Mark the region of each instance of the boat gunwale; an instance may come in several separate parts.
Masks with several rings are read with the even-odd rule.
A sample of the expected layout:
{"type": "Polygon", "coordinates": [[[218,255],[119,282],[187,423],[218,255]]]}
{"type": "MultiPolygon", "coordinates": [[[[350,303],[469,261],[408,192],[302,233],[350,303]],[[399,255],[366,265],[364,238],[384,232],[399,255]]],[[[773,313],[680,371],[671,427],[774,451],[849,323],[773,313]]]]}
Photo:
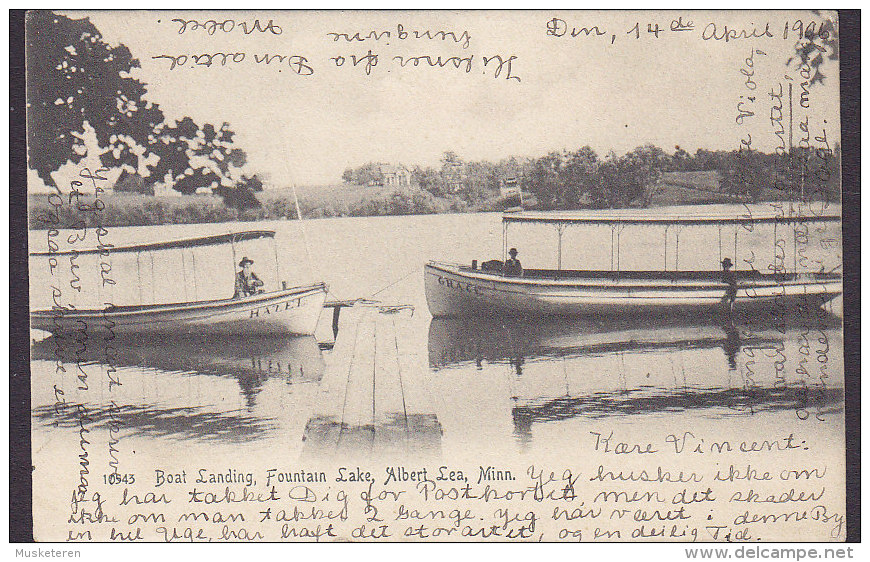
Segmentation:
{"type": "MultiPolygon", "coordinates": [[[[424,267],[441,271],[448,274],[489,282],[510,285],[521,285],[567,287],[583,286],[579,282],[598,282],[598,286],[611,286],[615,282],[628,287],[630,282],[644,282],[667,281],[673,284],[682,281],[678,286],[688,288],[693,286],[706,287],[713,285],[717,287],[722,286],[721,271],[683,271],[665,272],[643,271],[577,270],[560,270],[564,271],[599,274],[595,276],[566,278],[544,277],[510,277],[497,273],[471,269],[466,265],[446,262],[430,261],[424,267]],[[707,278],[678,277],[679,273],[709,274],[707,278]],[[671,274],[672,278],[650,276],[646,278],[638,277],[638,274],[671,274]],[[691,280],[697,282],[690,285],[691,280]]],[[[767,281],[764,285],[757,283],[745,283],[745,286],[753,287],[836,283],[842,281],[842,275],[833,272],[819,273],[759,274],[751,276],[741,276],[740,272],[736,272],[739,281],[767,281]],[[791,279],[777,279],[783,275],[790,275],[791,279]],[[801,279],[801,275],[812,276],[812,279],[801,279]]],[[[638,284],[639,287],[653,287],[656,285],[638,284]]],[[[528,270],[532,271],[551,271],[556,274],[559,270],[528,270]]]]}
{"type": "MultiPolygon", "coordinates": [[[[310,293],[327,292],[327,287],[324,282],[318,283],[258,294],[242,298],[215,299],[203,301],[140,305],[127,305],[108,307],[104,309],[77,309],[63,310],[63,314],[57,316],[69,318],[101,316],[131,316],[139,314],[153,314],[195,311],[216,311],[227,308],[244,308],[245,305],[258,304],[297,295],[304,296],[310,293]]],[[[42,310],[31,311],[31,316],[38,317],[52,317],[56,315],[55,310],[42,310]]]]}

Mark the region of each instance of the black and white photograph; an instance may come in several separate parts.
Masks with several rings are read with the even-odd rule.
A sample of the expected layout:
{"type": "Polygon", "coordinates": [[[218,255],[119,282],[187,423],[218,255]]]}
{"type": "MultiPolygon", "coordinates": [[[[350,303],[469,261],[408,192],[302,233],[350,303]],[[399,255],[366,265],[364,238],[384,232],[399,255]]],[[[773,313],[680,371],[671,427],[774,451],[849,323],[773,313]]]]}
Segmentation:
{"type": "Polygon", "coordinates": [[[26,184],[12,184],[26,199],[33,540],[52,543],[403,542],[737,543],[747,549],[768,543],[847,541],[847,386],[844,322],[860,313],[845,303],[841,95],[840,15],[835,11],[306,10],[298,11],[33,10],[25,12],[26,184]]]}

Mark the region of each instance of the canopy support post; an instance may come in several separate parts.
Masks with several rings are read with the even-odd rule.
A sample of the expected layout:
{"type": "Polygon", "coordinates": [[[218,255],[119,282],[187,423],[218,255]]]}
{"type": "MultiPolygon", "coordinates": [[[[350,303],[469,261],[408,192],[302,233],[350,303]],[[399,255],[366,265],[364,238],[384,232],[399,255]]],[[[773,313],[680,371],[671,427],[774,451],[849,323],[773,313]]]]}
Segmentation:
{"type": "Polygon", "coordinates": [[[734,267],[737,268],[739,262],[737,253],[738,247],[738,235],[740,226],[739,224],[735,226],[734,243],[734,267]]]}
{"type": "Polygon", "coordinates": [[[795,222],[793,228],[793,255],[794,259],[793,272],[797,277],[798,271],[798,263],[797,240],[798,235],[797,230],[797,222],[795,222]]]}
{"type": "Polygon", "coordinates": [[[198,297],[197,274],[196,276],[195,252],[191,252],[191,256],[193,273],[194,297],[195,300],[199,300],[198,297]]]}
{"type": "Polygon", "coordinates": [[[670,225],[666,225],[664,229],[664,271],[668,271],[667,258],[668,233],[670,225]]]}
{"type": "Polygon", "coordinates": [[[678,225],[675,230],[676,230],[675,245],[675,271],[679,271],[679,237],[681,228],[678,225]]]}
{"type": "MultiPolygon", "coordinates": [[[[723,261],[722,250],[722,226],[720,223],[718,226],[718,238],[719,264],[721,265],[722,259],[723,261]]],[[[717,268],[718,270],[718,265],[717,268]]]]}
{"type": "MultiPolygon", "coordinates": [[[[778,273],[777,268],[777,224],[778,223],[774,222],[773,235],[774,239],[773,248],[773,261],[772,265],[773,265],[772,269],[773,273],[778,273]]],[[[784,268],[784,262],[783,265],[784,268]]]]}
{"type": "Polygon", "coordinates": [[[154,256],[153,252],[150,252],[151,272],[151,280],[152,284],[151,286],[152,300],[152,304],[156,304],[155,291],[155,286],[154,261],[154,256]]]}
{"type": "Polygon", "coordinates": [[[184,291],[184,295],[185,301],[189,301],[188,292],[188,287],[185,256],[184,248],[181,248],[182,268],[183,281],[184,291]]]}
{"type": "Polygon", "coordinates": [[[235,235],[231,234],[230,243],[231,241],[232,263],[232,270],[234,273],[234,277],[235,277],[237,258],[235,244],[235,235]]]}
{"type": "Polygon", "coordinates": [[[620,240],[621,232],[625,225],[618,225],[616,232],[617,241],[616,246],[616,264],[617,274],[620,270],[620,258],[621,244],[620,240]]]}
{"type": "Polygon", "coordinates": [[[275,260],[276,282],[276,290],[283,288],[282,281],[280,277],[279,258],[277,242],[277,239],[274,237],[272,238],[274,251],[275,260]]]}
{"type": "Polygon", "coordinates": [[[611,225],[611,246],[610,265],[610,269],[612,273],[614,271],[615,243],[615,236],[616,224],[611,225]]]}
{"type": "MultiPolygon", "coordinates": [[[[508,222],[504,221],[502,222],[503,229],[503,243],[502,264],[504,264],[507,260],[507,236],[508,222]]],[[[502,274],[504,274],[504,269],[502,266],[502,274]]]]}
{"type": "Polygon", "coordinates": [[[558,240],[557,263],[557,269],[560,273],[562,269],[562,242],[563,234],[565,227],[564,223],[558,223],[557,226],[558,240]]]}
{"type": "Polygon", "coordinates": [[[137,252],[136,255],[137,273],[138,287],[139,299],[139,303],[143,303],[142,290],[141,271],[141,267],[140,260],[141,252],[137,252]]]}

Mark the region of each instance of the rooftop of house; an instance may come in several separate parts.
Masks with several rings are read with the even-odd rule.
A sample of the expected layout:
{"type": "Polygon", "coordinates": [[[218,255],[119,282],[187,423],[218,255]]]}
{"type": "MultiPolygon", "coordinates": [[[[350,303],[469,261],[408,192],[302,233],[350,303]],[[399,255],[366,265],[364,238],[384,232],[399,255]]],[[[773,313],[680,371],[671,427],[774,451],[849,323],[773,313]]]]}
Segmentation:
{"type": "Polygon", "coordinates": [[[397,174],[401,172],[407,172],[409,171],[407,167],[401,164],[396,165],[388,164],[378,164],[378,170],[380,173],[385,175],[390,174],[397,174]]]}

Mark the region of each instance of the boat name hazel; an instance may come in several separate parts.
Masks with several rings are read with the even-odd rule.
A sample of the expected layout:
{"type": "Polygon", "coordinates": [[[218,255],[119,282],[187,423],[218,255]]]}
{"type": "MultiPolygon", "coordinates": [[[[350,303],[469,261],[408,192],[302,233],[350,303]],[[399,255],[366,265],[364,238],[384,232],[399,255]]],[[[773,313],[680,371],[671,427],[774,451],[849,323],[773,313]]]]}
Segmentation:
{"type": "Polygon", "coordinates": [[[260,317],[260,313],[267,315],[278,312],[281,310],[287,310],[293,308],[297,308],[301,306],[301,297],[287,301],[273,304],[269,304],[264,306],[255,308],[250,311],[250,318],[260,317]]]}

